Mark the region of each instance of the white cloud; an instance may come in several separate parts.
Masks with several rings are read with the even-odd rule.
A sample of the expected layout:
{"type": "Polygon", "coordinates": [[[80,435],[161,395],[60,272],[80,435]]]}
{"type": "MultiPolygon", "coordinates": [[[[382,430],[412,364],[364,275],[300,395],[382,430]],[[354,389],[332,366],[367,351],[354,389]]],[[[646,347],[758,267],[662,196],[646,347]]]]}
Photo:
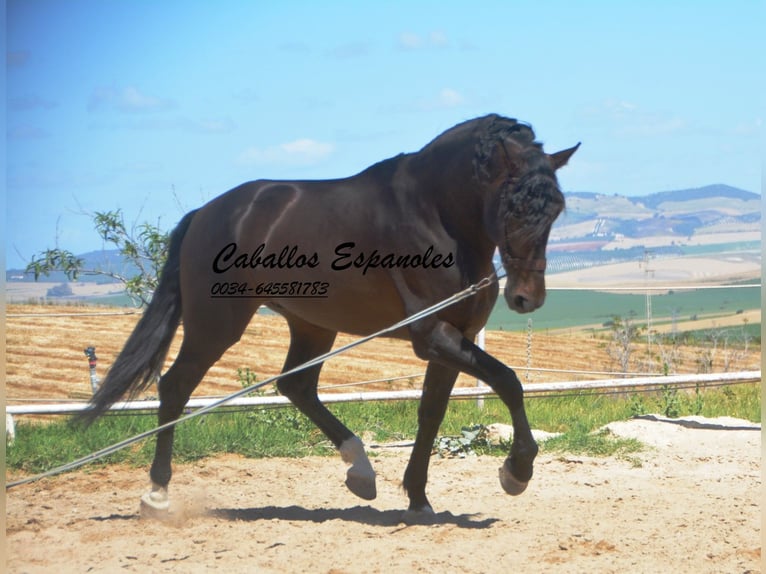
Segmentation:
{"type": "Polygon", "coordinates": [[[747,122],[742,122],[735,125],[731,131],[732,135],[739,136],[753,136],[762,133],[763,122],[761,118],[757,118],[747,122]]]}
{"type": "Polygon", "coordinates": [[[447,35],[442,31],[432,31],[429,35],[429,42],[432,46],[437,47],[445,47],[449,45],[449,41],[447,35]]]}
{"type": "Polygon", "coordinates": [[[399,35],[398,42],[399,48],[406,50],[416,50],[427,47],[436,48],[444,48],[449,46],[449,40],[447,34],[442,31],[432,31],[425,36],[410,32],[404,32],[399,35]]]}
{"type": "Polygon", "coordinates": [[[423,39],[419,35],[412,33],[408,32],[404,32],[399,35],[399,41],[398,43],[399,47],[407,50],[411,50],[421,48],[423,45],[423,39]]]}
{"type": "Polygon", "coordinates": [[[449,108],[458,106],[464,103],[465,99],[459,92],[451,88],[444,88],[439,92],[438,102],[440,106],[449,108]]]}
{"type": "Polygon", "coordinates": [[[96,129],[113,130],[165,131],[187,132],[198,134],[220,134],[232,132],[237,125],[229,118],[211,118],[195,119],[183,116],[167,115],[143,115],[138,114],[128,117],[113,118],[94,120],[89,126],[96,129]]]}
{"type": "Polygon", "coordinates": [[[88,105],[88,111],[96,111],[104,109],[128,113],[143,113],[170,110],[175,107],[175,101],[168,99],[146,94],[134,86],[117,87],[108,86],[96,88],[91,95],[88,105]]]}
{"type": "Polygon", "coordinates": [[[677,117],[664,117],[661,115],[648,115],[637,122],[633,122],[616,131],[619,133],[634,136],[641,136],[648,137],[669,135],[680,132],[687,127],[687,123],[681,118],[677,117]]]}
{"type": "Polygon", "coordinates": [[[615,135],[635,137],[652,137],[669,135],[683,131],[689,127],[687,121],[680,117],[666,112],[648,110],[635,103],[626,100],[608,99],[584,109],[583,114],[587,119],[598,123],[603,122],[608,125],[615,135]]]}
{"type": "Polygon", "coordinates": [[[582,113],[587,117],[594,118],[605,117],[613,120],[625,117],[638,110],[638,106],[631,102],[625,100],[607,99],[601,102],[585,107],[582,113]]]}
{"type": "Polygon", "coordinates": [[[605,107],[610,110],[615,114],[628,113],[638,110],[638,106],[634,103],[622,100],[607,100],[605,103],[605,107]]]}
{"type": "Polygon", "coordinates": [[[250,147],[243,151],[238,158],[239,163],[248,165],[261,164],[312,165],[321,161],[333,153],[335,147],[332,143],[322,142],[307,138],[303,138],[269,147],[250,147]]]}
{"type": "Polygon", "coordinates": [[[414,108],[420,111],[430,111],[444,109],[448,109],[458,107],[466,103],[466,98],[458,91],[452,88],[446,87],[440,90],[436,95],[420,101],[415,104],[414,108]]]}

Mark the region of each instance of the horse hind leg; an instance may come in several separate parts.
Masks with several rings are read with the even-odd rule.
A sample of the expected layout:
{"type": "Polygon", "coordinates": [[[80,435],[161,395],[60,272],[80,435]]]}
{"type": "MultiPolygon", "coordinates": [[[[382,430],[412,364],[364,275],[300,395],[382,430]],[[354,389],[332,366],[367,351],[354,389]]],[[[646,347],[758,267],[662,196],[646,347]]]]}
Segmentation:
{"type": "MultiPolygon", "coordinates": [[[[216,313],[197,314],[193,317],[184,317],[184,339],[178,355],[171,367],[160,379],[158,386],[160,404],[157,421],[160,426],[178,419],[191,395],[209,369],[229,347],[238,341],[252,316],[243,309],[238,309],[239,315],[229,314],[218,308],[216,313]]],[[[172,476],[172,456],[175,426],[157,433],[154,458],[150,470],[152,489],[141,497],[141,515],[149,517],[164,517],[169,510],[168,486],[172,476]]]]}
{"type": "MultiPolygon", "coordinates": [[[[338,449],[343,461],[350,465],[345,483],[350,492],[368,501],[376,498],[375,472],[366,454],[362,441],[330,412],[319,400],[317,392],[318,380],[322,365],[320,364],[281,378],[278,383],[279,390],[329,438],[338,449]]],[[[291,335],[291,341],[283,372],[287,371],[330,350],[336,337],[336,332],[320,328],[294,317],[288,317],[291,335]]]]}
{"type": "MultiPolygon", "coordinates": [[[[208,368],[194,361],[186,359],[182,352],[169,370],[162,376],[158,384],[160,403],[158,414],[158,425],[160,426],[178,419],[182,413],[185,405],[194,390],[203,377],[208,368]]],[[[172,454],[175,428],[174,426],[157,433],[155,453],[150,472],[152,486],[151,491],[144,494],[141,498],[141,516],[146,517],[162,518],[169,510],[168,486],[172,476],[172,454]]]]}

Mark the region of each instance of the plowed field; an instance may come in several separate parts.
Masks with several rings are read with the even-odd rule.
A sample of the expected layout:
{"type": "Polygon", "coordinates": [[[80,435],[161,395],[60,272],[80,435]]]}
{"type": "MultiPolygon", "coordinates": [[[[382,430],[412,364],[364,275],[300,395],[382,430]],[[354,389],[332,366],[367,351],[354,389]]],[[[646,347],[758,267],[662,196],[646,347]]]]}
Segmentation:
{"type": "MultiPolygon", "coordinates": [[[[90,393],[89,371],[84,349],[94,345],[98,359],[97,373],[103,377],[138,320],[139,314],[124,314],[125,310],[59,306],[9,305],[7,309],[6,330],[7,373],[6,391],[10,404],[15,398],[58,399],[90,393]]],[[[574,371],[613,371],[617,367],[606,352],[607,339],[572,331],[566,334],[526,333],[526,320],[520,319],[518,331],[487,332],[486,349],[496,357],[515,368],[524,383],[593,378],[591,374],[525,371],[525,367],[574,371]]],[[[384,380],[363,388],[376,390],[417,387],[421,382],[426,363],[415,357],[407,341],[376,339],[328,362],[323,368],[320,386],[326,387],[370,380],[384,380]],[[411,375],[412,379],[388,382],[389,379],[411,375]]],[[[233,346],[211,370],[195,392],[196,396],[223,395],[241,388],[236,369],[249,368],[261,380],[280,372],[288,345],[288,331],[285,321],[274,315],[257,315],[238,344],[233,346]]],[[[714,368],[721,371],[727,361],[731,370],[757,369],[760,365],[760,349],[752,345],[746,353],[741,349],[716,349],[714,368]]],[[[697,361],[704,348],[681,348],[676,372],[698,372],[697,361]]],[[[170,365],[180,346],[183,330],[181,326],[171,347],[166,366],[170,365]]],[[[634,356],[638,359],[647,358],[645,345],[636,342],[634,356]]],[[[458,386],[474,386],[476,381],[462,374],[458,386]]],[[[354,338],[339,334],[335,347],[350,343],[354,338]]],[[[660,372],[655,355],[654,370],[660,372]]]]}

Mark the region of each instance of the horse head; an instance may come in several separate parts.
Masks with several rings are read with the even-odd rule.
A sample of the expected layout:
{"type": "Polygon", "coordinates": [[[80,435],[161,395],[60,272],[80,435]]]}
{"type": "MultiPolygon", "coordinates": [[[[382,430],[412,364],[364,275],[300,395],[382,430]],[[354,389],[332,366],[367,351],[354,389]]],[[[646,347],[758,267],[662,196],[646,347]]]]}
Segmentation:
{"type": "Polygon", "coordinates": [[[580,145],[552,154],[545,153],[530,127],[512,120],[498,116],[493,118],[477,146],[475,166],[477,176],[489,193],[489,200],[486,204],[485,223],[491,238],[498,247],[506,274],[505,299],[510,308],[520,313],[531,312],[543,305],[546,294],[544,276],[546,265],[545,250],[552,225],[564,208],[565,202],[555,174],[556,170],[565,165],[580,145]]]}

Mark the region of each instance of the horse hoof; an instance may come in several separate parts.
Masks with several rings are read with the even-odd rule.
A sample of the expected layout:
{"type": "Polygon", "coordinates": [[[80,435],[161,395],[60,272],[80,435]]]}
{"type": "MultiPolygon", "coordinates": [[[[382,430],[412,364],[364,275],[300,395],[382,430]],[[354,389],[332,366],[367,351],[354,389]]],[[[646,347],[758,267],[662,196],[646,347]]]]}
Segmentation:
{"type": "Polygon", "coordinates": [[[373,472],[371,476],[367,473],[360,474],[355,472],[353,466],[347,473],[347,477],[345,483],[348,489],[357,496],[365,500],[374,500],[377,496],[375,476],[373,472]]]}
{"type": "Polygon", "coordinates": [[[142,495],[140,506],[140,514],[141,518],[159,519],[161,520],[167,518],[169,511],[169,502],[166,489],[158,489],[142,495]]]}
{"type": "Polygon", "coordinates": [[[347,472],[347,478],[345,483],[349,490],[360,498],[367,500],[371,500],[375,499],[377,495],[375,482],[376,478],[375,472],[365,452],[363,443],[358,437],[353,436],[342,443],[339,449],[342,460],[351,465],[347,472]]]}
{"type": "Polygon", "coordinates": [[[523,493],[526,489],[528,485],[528,482],[524,482],[517,480],[505,466],[501,466],[499,470],[499,477],[502,488],[508,495],[517,496],[523,493]]]}
{"type": "Polygon", "coordinates": [[[409,509],[404,513],[402,521],[408,525],[431,525],[435,523],[438,518],[430,505],[427,505],[418,509],[409,509]]]}

